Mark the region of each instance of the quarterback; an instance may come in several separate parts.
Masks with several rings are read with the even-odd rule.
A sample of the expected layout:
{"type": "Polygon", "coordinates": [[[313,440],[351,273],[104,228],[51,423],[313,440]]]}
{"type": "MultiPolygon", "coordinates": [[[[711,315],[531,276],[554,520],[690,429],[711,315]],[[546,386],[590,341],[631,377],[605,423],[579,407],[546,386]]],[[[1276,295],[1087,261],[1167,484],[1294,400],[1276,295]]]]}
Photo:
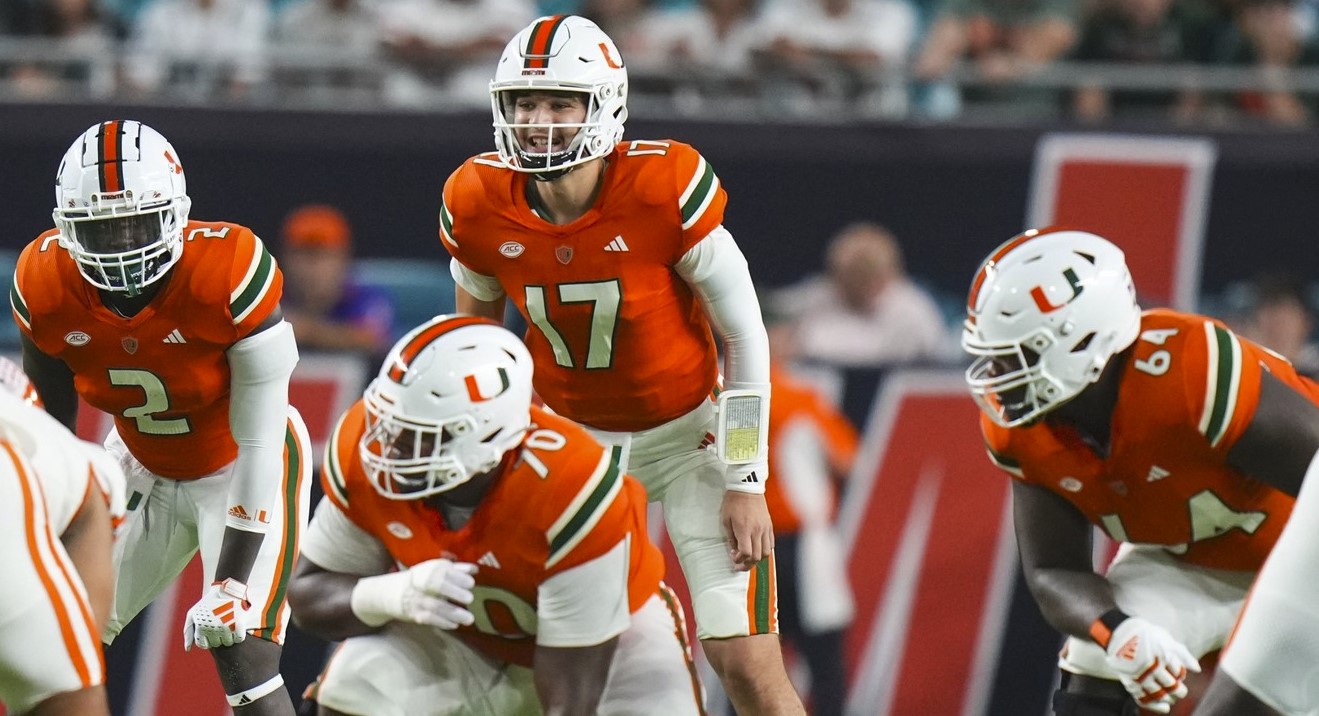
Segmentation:
{"type": "Polygon", "coordinates": [[[1122,251],[1106,239],[1080,230],[1048,229],[1021,234],[996,249],[983,263],[970,289],[962,345],[974,358],[966,379],[982,411],[982,430],[991,460],[1012,476],[1014,524],[1027,582],[1047,621],[1069,637],[1060,658],[1062,685],[1053,702],[1057,714],[1135,714],[1139,708],[1166,714],[1187,692],[1187,672],[1199,670],[1199,657],[1223,647],[1254,578],[1284,527],[1319,442],[1319,386],[1300,376],[1283,357],[1240,337],[1212,318],[1168,310],[1141,311],[1122,251]],[[1116,557],[1101,576],[1092,567],[1091,525],[1121,544],[1116,557]]]}
{"type": "Polygon", "coordinates": [[[644,489],[619,469],[619,447],[604,447],[573,422],[531,406],[532,360],[517,336],[485,318],[442,315],[410,331],[396,345],[361,400],[342,416],[328,445],[322,475],[326,496],[315,512],[289,592],[297,625],[331,640],[342,640],[312,691],[322,715],[399,716],[500,716],[573,714],[691,716],[703,713],[680,607],[662,582],[663,558],[647,537],[644,489]]]}
{"type": "Polygon", "coordinates": [[[298,357],[292,332],[279,310],[283,276],[263,244],[249,229],[233,223],[190,221],[185,177],[178,153],[160,133],[136,121],[112,120],[90,127],[67,149],[56,179],[55,228],[40,235],[20,255],[10,296],[13,315],[21,331],[24,366],[53,417],[73,429],[80,398],[114,418],[105,448],[120,461],[127,483],[127,518],[114,548],[115,598],[102,638],[107,644],[173,580],[200,549],[206,580],[181,629],[184,646],[211,650],[224,690],[239,715],[293,713],[277,668],[288,614],[284,596],[309,500],[308,436],[299,416],[288,404],[288,381],[298,357]]]}
{"type": "Polygon", "coordinates": [[[471,158],[450,176],[443,190],[439,239],[451,256],[458,311],[500,320],[510,299],[530,326],[525,339],[536,365],[535,390],[552,411],[587,426],[601,442],[618,447],[626,470],[642,481],[650,500],[663,504],[665,521],[692,592],[693,610],[704,650],[739,712],[762,714],[803,713],[785,673],[778,640],[772,529],[765,499],[769,381],[768,342],[746,260],[722,222],[727,197],[711,165],[693,147],[674,140],[622,140],[629,86],[624,61],[613,41],[592,22],[577,16],[549,16],[538,19],[511,39],[497,65],[491,87],[496,150],[471,158]],[[724,341],[726,381],[721,387],[713,328],[724,341]]]}

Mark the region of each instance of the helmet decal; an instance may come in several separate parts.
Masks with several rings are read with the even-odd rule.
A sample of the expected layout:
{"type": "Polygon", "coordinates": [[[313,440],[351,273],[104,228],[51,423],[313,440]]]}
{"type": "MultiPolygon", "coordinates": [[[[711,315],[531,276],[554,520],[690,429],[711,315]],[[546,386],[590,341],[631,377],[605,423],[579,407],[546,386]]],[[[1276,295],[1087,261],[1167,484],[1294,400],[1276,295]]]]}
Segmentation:
{"type": "Polygon", "coordinates": [[[1068,304],[1081,294],[1084,288],[1072,267],[1068,267],[1062,272],[1073,290],[1073,296],[1061,304],[1053,305],[1046,294],[1043,286],[1037,285],[1031,289],[1030,294],[1036,305],[1042,313],[1048,313],[1059,309],[1068,304]]]}
{"type": "Polygon", "coordinates": [[[465,376],[464,381],[470,399],[474,402],[482,402],[498,397],[508,390],[510,382],[507,370],[502,367],[498,367],[497,374],[501,384],[493,394],[484,394],[480,384],[491,382],[487,380],[482,380],[482,375],[489,375],[489,373],[479,374],[475,373],[465,376]]]}
{"type": "Polygon", "coordinates": [[[613,69],[623,69],[623,64],[620,55],[620,59],[616,61],[611,55],[609,48],[604,42],[599,42],[598,46],[608,66],[613,69]]]}

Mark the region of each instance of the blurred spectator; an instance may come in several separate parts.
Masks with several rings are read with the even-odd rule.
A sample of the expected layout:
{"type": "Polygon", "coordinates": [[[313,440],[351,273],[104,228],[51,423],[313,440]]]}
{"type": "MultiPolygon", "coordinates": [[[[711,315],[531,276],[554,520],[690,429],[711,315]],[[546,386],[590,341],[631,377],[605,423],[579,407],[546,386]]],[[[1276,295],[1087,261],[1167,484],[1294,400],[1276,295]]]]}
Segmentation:
{"type": "Polygon", "coordinates": [[[713,71],[720,74],[743,75],[749,70],[752,46],[760,40],[756,14],[757,0],[702,0],[690,7],[659,12],[650,19],[650,26],[663,55],[672,63],[676,73],[684,74],[688,71],[713,71]]]}
{"type": "Polygon", "coordinates": [[[880,93],[883,83],[879,73],[886,69],[904,68],[915,38],[916,14],[908,0],[776,0],[764,8],[764,25],[759,28],[764,40],[757,53],[762,66],[828,95],[841,95],[850,100],[867,96],[880,107],[886,102],[901,102],[895,113],[905,110],[905,88],[898,96],[894,92],[880,93]]]}
{"type": "Polygon", "coordinates": [[[891,232],[878,224],[863,222],[847,226],[830,242],[826,260],[828,274],[811,277],[799,284],[780,291],[774,298],[775,304],[795,317],[802,360],[854,367],[887,365],[891,363],[945,359],[953,342],[934,299],[906,276],[900,246],[891,232]]]}
{"type": "Polygon", "coordinates": [[[281,11],[276,24],[276,38],[281,48],[321,50],[357,58],[369,57],[376,52],[380,39],[378,4],[372,0],[300,0],[281,11]]]}
{"type": "Polygon", "coordinates": [[[323,205],[306,205],[295,210],[286,217],[282,233],[280,263],[286,277],[283,305],[285,318],[292,324],[300,347],[312,351],[356,351],[376,359],[390,348],[394,310],[389,296],[382,290],[357,283],[352,277],[351,232],[347,220],[337,209],[323,205]]]}
{"type": "Polygon", "coordinates": [[[1281,355],[1292,363],[1298,372],[1309,377],[1319,379],[1319,347],[1312,340],[1315,324],[1315,316],[1301,285],[1291,277],[1279,274],[1259,277],[1249,285],[1247,312],[1240,322],[1239,331],[1245,336],[1281,355]]]}
{"type": "Polygon", "coordinates": [[[128,59],[128,78],[138,90],[151,92],[163,89],[211,98],[244,99],[266,76],[266,53],[271,13],[266,0],[158,0],[144,8],[138,18],[128,59]]]}
{"type": "Polygon", "coordinates": [[[115,33],[113,24],[95,0],[36,0],[30,3],[21,3],[15,0],[13,4],[27,6],[22,15],[24,27],[14,29],[23,36],[50,40],[49,56],[14,66],[10,75],[18,92],[28,97],[46,97],[72,89],[74,84],[97,95],[107,94],[113,89],[114,73],[111,58],[115,33]]]}
{"type": "Polygon", "coordinates": [[[812,389],[787,371],[797,349],[794,325],[771,316],[766,318],[771,350],[771,380],[773,400],[769,426],[769,470],[773,478],[766,483],[766,500],[774,527],[781,635],[805,663],[810,675],[809,701],[813,716],[842,716],[847,688],[843,638],[854,614],[854,603],[844,560],[845,548],[834,526],[838,502],[835,482],[847,478],[857,451],[858,435],[849,421],[812,389]]]}
{"type": "Polygon", "coordinates": [[[1295,68],[1319,66],[1319,48],[1312,37],[1306,35],[1291,0],[1238,0],[1233,6],[1235,10],[1233,27],[1220,48],[1220,59],[1231,65],[1256,67],[1259,72],[1259,88],[1236,93],[1235,105],[1249,116],[1277,125],[1298,126],[1308,124],[1315,112],[1297,96],[1288,76],[1288,71],[1295,68]]]}
{"type": "MultiPolygon", "coordinates": [[[[1102,0],[1096,11],[1084,21],[1081,39],[1071,59],[1084,62],[1137,64],[1153,67],[1161,64],[1204,63],[1209,59],[1211,24],[1207,12],[1194,10],[1193,0],[1102,0]]],[[[1098,83],[1084,80],[1073,96],[1072,109],[1076,117],[1086,122],[1099,122],[1115,117],[1190,118],[1200,101],[1199,93],[1189,89],[1178,93],[1174,88],[1110,90],[1098,83]]]]}
{"type": "Polygon", "coordinates": [[[423,105],[439,99],[464,106],[485,108],[490,106],[489,81],[496,63],[509,38],[536,17],[533,0],[396,0],[381,9],[381,20],[385,53],[398,67],[386,81],[386,97],[398,105],[423,105]]]}
{"type": "MultiPolygon", "coordinates": [[[[935,18],[917,57],[913,74],[921,82],[938,83],[946,79],[960,60],[971,61],[977,79],[985,84],[962,93],[969,100],[1013,100],[1028,109],[1043,102],[1053,103],[1052,93],[1016,91],[1007,86],[1065,55],[1077,41],[1078,0],[943,0],[935,12],[935,18]]],[[[960,99],[953,99],[949,105],[960,106],[960,99]]]]}
{"type": "Polygon", "coordinates": [[[281,11],[277,19],[275,31],[275,47],[283,60],[277,74],[280,86],[300,90],[316,90],[327,88],[348,89],[358,87],[373,93],[380,90],[380,78],[366,63],[379,52],[381,35],[378,3],[374,0],[299,0],[281,11]]]}

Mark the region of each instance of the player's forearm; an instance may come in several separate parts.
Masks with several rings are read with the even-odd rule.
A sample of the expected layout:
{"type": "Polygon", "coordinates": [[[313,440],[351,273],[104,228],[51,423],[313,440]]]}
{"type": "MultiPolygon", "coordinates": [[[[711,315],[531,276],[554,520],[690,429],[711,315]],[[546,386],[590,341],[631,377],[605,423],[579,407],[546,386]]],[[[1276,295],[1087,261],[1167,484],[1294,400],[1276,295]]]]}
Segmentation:
{"type": "Polygon", "coordinates": [[[301,629],[329,641],[338,641],[379,631],[379,627],[371,627],[361,621],[353,611],[351,603],[353,590],[359,580],[358,576],[319,569],[304,558],[300,562],[290,583],[287,595],[293,622],[301,629]]]}
{"type": "Polygon", "coordinates": [[[502,297],[496,300],[489,301],[480,299],[470,293],[461,286],[457,286],[455,294],[455,304],[457,312],[488,318],[502,324],[503,318],[505,301],[502,297]]]}
{"type": "Polygon", "coordinates": [[[231,526],[226,526],[216,565],[215,581],[222,581],[227,578],[232,578],[245,584],[248,582],[255,559],[267,534],[238,529],[231,526]]]}
{"type": "Polygon", "coordinates": [[[1103,577],[1095,573],[1061,569],[1040,569],[1027,572],[1027,583],[1046,621],[1054,628],[1063,634],[1080,638],[1088,638],[1094,621],[1108,611],[1117,608],[1110,583],[1103,577]]]}
{"type": "Polygon", "coordinates": [[[61,541],[84,585],[97,628],[104,629],[108,619],[113,598],[114,582],[111,555],[113,538],[108,510],[100,494],[93,490],[87,497],[77,516],[61,536],[61,541]]]}

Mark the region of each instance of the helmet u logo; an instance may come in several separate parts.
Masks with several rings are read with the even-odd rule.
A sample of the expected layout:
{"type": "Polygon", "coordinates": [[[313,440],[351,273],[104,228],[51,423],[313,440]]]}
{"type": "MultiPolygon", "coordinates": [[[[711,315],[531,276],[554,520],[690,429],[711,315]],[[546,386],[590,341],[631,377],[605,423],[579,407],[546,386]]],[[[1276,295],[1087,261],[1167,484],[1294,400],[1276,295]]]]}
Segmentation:
{"type": "Polygon", "coordinates": [[[509,388],[510,382],[507,372],[502,366],[497,369],[500,386],[493,393],[486,395],[476,374],[470,374],[465,377],[465,383],[471,402],[480,402],[492,399],[502,394],[509,388]]]}
{"type": "Polygon", "coordinates": [[[1083,291],[1083,287],[1075,273],[1070,267],[1063,271],[1064,276],[1073,290],[1072,296],[1061,304],[1053,304],[1045,293],[1044,288],[1038,285],[1031,289],[1030,294],[1039,309],[1043,313],[1048,313],[1058,309],[1074,300],[1083,291]]]}
{"type": "Polygon", "coordinates": [[[621,62],[616,62],[611,56],[608,47],[602,42],[598,45],[607,64],[610,68],[617,69],[621,69],[623,66],[621,62]]]}

